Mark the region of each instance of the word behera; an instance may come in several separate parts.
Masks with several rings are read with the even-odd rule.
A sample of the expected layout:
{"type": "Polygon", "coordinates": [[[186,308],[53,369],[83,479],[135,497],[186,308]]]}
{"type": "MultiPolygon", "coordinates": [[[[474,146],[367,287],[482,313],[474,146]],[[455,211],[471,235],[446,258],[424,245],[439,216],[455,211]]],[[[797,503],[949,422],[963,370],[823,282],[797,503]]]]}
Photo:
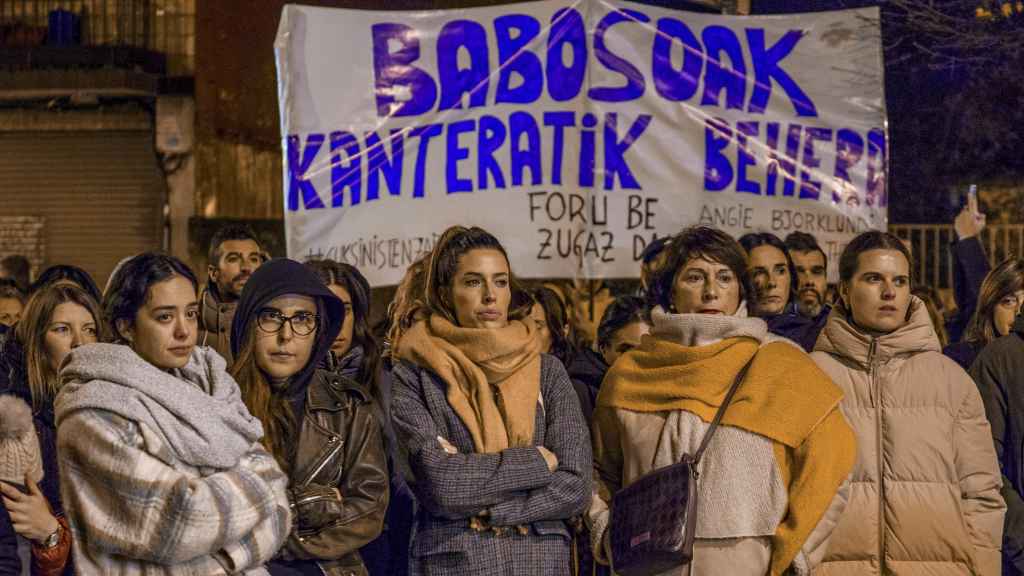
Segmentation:
{"type": "Polygon", "coordinates": [[[886,160],[886,144],[884,132],[876,127],[864,134],[849,128],[838,129],[790,124],[785,126],[778,122],[739,121],[732,125],[720,118],[712,118],[705,121],[705,156],[704,189],[710,192],[721,192],[732,186],[737,193],[770,196],[784,196],[816,201],[820,199],[823,186],[822,177],[831,182],[831,202],[882,207],[887,205],[884,183],[886,160]],[[833,169],[825,174],[816,148],[818,144],[831,144],[834,150],[826,156],[834,159],[833,169]],[[863,187],[857,187],[853,174],[863,161],[865,175],[863,187]],[[747,176],[750,168],[759,168],[764,177],[763,183],[747,176]],[[725,154],[732,147],[732,157],[725,154]]]}

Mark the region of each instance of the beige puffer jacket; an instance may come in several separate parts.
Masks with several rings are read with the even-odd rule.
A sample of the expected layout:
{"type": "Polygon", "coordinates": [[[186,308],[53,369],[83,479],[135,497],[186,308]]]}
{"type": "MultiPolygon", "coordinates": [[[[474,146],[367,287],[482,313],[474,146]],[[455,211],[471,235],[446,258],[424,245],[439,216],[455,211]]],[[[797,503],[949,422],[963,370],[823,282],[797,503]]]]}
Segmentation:
{"type": "Polygon", "coordinates": [[[1001,570],[1000,553],[1005,505],[1000,495],[1001,476],[981,398],[973,381],[957,364],[940,353],[940,345],[923,302],[913,297],[910,322],[892,333],[874,339],[851,324],[841,306],[833,310],[811,356],[844,392],[842,409],[857,434],[858,458],[853,474],[849,504],[832,537],[824,562],[815,572],[816,576],[853,575],[945,576],[962,575],[999,576],[1001,570]]]}

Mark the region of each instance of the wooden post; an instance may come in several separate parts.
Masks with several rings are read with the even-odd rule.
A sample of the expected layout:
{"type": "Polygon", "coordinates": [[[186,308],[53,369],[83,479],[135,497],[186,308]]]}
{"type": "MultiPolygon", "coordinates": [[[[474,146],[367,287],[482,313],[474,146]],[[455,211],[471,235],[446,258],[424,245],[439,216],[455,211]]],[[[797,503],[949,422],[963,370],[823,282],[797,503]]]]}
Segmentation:
{"type": "Polygon", "coordinates": [[[749,15],[751,8],[751,0],[721,0],[720,5],[722,14],[733,15],[749,15]]]}

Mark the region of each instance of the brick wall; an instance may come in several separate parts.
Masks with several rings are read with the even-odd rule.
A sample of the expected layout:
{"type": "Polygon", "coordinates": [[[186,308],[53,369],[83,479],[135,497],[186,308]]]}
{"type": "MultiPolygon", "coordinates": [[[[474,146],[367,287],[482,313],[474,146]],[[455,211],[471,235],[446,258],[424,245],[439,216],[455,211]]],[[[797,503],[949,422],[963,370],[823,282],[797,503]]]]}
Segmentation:
{"type": "Polygon", "coordinates": [[[37,216],[0,216],[0,258],[15,254],[19,254],[28,258],[32,266],[32,277],[35,278],[41,271],[44,263],[46,254],[45,235],[45,218],[37,216]]]}

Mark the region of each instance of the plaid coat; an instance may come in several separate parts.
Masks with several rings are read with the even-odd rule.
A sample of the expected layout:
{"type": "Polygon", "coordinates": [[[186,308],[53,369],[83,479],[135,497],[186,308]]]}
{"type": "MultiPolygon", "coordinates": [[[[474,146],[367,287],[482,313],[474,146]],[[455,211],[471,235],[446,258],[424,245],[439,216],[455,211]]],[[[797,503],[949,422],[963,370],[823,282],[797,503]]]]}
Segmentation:
{"type": "Polygon", "coordinates": [[[535,447],[510,448],[495,454],[475,453],[470,433],[446,401],[446,385],[435,374],[405,362],[395,366],[392,415],[395,429],[415,479],[410,485],[420,503],[411,544],[410,575],[502,576],[565,576],[571,573],[571,533],[565,521],[585,511],[590,501],[592,460],[589,433],[576,395],[562,364],[552,356],[543,355],[541,367],[541,407],[537,410],[534,443],[552,451],[559,460],[558,470],[552,473],[535,447]],[[521,534],[514,528],[504,535],[470,529],[470,518],[486,511],[493,526],[527,526],[527,534],[521,534]],[[458,448],[459,454],[446,454],[438,440],[439,435],[458,448]]]}
{"type": "Polygon", "coordinates": [[[58,430],[58,452],[64,508],[72,526],[75,567],[82,575],[214,575],[234,573],[265,574],[261,566],[276,553],[289,533],[291,521],[286,491],[287,479],[274,460],[257,442],[234,468],[207,475],[181,462],[175,462],[156,434],[146,432],[141,425],[103,410],[78,410],[61,421],[58,430]]]}

